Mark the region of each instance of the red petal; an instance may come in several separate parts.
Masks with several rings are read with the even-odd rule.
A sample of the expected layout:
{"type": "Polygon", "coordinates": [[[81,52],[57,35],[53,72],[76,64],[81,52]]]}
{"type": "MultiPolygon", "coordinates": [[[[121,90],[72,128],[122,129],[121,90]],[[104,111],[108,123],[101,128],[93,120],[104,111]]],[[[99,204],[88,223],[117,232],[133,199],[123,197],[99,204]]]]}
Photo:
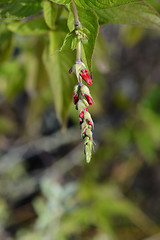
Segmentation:
{"type": "Polygon", "coordinates": [[[78,101],[79,100],[77,94],[75,92],[73,95],[74,100],[74,104],[76,104],[78,101]]]}
{"type": "Polygon", "coordinates": [[[82,110],[79,115],[80,118],[83,118],[84,116],[84,114],[82,110]]]}
{"type": "Polygon", "coordinates": [[[86,69],[82,69],[81,72],[84,73],[88,73],[88,70],[86,69]]]}
{"type": "Polygon", "coordinates": [[[92,123],[89,119],[88,121],[88,124],[91,125],[92,125],[92,123]]]}
{"type": "Polygon", "coordinates": [[[80,74],[80,75],[85,82],[89,85],[92,85],[93,84],[89,75],[88,74],[88,73],[85,74],[84,73],[80,74]]]}
{"type": "Polygon", "coordinates": [[[93,104],[93,100],[89,97],[91,96],[85,95],[87,101],[89,105],[92,105],[93,104]]]}

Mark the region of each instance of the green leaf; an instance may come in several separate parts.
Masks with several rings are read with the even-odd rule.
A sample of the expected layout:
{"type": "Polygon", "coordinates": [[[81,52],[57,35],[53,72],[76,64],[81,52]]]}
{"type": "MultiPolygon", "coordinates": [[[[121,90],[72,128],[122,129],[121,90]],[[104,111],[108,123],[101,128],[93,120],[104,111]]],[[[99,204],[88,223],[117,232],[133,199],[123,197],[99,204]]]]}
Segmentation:
{"type": "MultiPolygon", "coordinates": [[[[90,72],[91,70],[91,65],[92,57],[95,45],[95,43],[98,33],[99,28],[97,18],[95,14],[92,10],[88,10],[77,7],[78,15],[83,28],[83,32],[87,35],[88,43],[86,44],[82,44],[82,60],[90,72]]],[[[71,32],[74,28],[74,21],[72,12],[70,10],[68,21],[68,26],[71,32]]]]}
{"type": "Polygon", "coordinates": [[[0,62],[7,60],[11,53],[12,49],[12,37],[13,39],[12,35],[14,35],[9,31],[7,29],[3,23],[0,23],[0,62]]]}
{"type": "Polygon", "coordinates": [[[13,61],[7,61],[1,64],[0,65],[0,81],[1,87],[0,92],[1,90],[1,95],[3,95],[6,97],[4,98],[10,99],[14,98],[18,93],[24,89],[25,79],[25,71],[23,67],[19,62],[13,61]]]}
{"type": "Polygon", "coordinates": [[[45,21],[49,28],[54,29],[55,27],[55,23],[57,15],[57,5],[47,0],[45,0],[43,5],[44,11],[44,17],[45,21]]]}
{"type": "Polygon", "coordinates": [[[160,11],[160,1],[158,0],[145,0],[145,2],[149,4],[153,7],[158,11],[160,11]]]}
{"type": "Polygon", "coordinates": [[[89,9],[101,9],[117,7],[122,5],[129,4],[135,2],[142,1],[140,0],[113,0],[115,1],[107,0],[88,0],[90,1],[84,0],[75,0],[75,2],[78,6],[83,7],[89,9]]]}
{"type": "Polygon", "coordinates": [[[134,25],[142,27],[158,29],[160,29],[160,16],[155,9],[145,2],[141,2],[137,3],[134,3],[122,6],[116,8],[101,10],[96,10],[96,14],[98,15],[100,24],[113,23],[127,24],[134,25]]]}
{"type": "Polygon", "coordinates": [[[88,34],[87,32],[88,42],[89,43],[82,45],[82,59],[84,62],[86,66],[88,66],[89,71],[91,71],[91,63],[94,49],[95,45],[95,42],[98,34],[99,28],[97,19],[93,11],[91,10],[83,10],[78,8],[78,12],[80,21],[83,27],[87,29],[89,32],[88,34]]]}
{"type": "Polygon", "coordinates": [[[71,48],[72,50],[76,49],[78,41],[79,40],[75,37],[74,37],[71,43],[71,48]]]}
{"type": "Polygon", "coordinates": [[[59,4],[67,4],[71,2],[73,0],[50,0],[53,2],[59,4]]]}
{"type": "Polygon", "coordinates": [[[40,19],[36,19],[29,21],[25,21],[27,22],[21,21],[8,24],[8,29],[13,32],[24,35],[29,34],[33,35],[42,34],[46,33],[49,29],[45,22],[43,18],[38,18],[40,19]]]}
{"type": "Polygon", "coordinates": [[[44,55],[44,63],[48,72],[49,77],[53,94],[53,98],[58,118],[63,125],[65,127],[71,102],[72,102],[73,88],[76,83],[76,79],[75,74],[70,75],[69,76],[68,71],[74,63],[75,61],[75,54],[68,51],[56,52],[55,51],[59,49],[62,44],[64,38],[66,33],[64,32],[60,32],[54,31],[56,32],[50,32],[50,43],[49,48],[46,49],[44,55]]]}
{"type": "Polygon", "coordinates": [[[16,0],[12,1],[8,0],[1,0],[0,5],[0,17],[5,18],[12,18],[12,17],[17,19],[19,18],[23,18],[37,13],[41,11],[42,9],[42,5],[41,7],[42,0],[29,0],[31,1],[25,0],[16,0]]]}
{"type": "Polygon", "coordinates": [[[77,38],[75,34],[75,33],[74,29],[73,31],[67,34],[64,40],[62,47],[61,46],[60,51],[69,50],[67,51],[72,50],[76,49],[77,43],[76,45],[77,41],[77,38]]]}

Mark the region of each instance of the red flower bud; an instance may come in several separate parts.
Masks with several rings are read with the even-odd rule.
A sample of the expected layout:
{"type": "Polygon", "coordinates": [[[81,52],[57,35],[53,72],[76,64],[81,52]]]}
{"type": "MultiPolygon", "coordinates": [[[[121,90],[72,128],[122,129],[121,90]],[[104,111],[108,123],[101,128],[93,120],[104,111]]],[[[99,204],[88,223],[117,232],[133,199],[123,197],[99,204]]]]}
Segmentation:
{"type": "Polygon", "coordinates": [[[69,71],[69,74],[73,73],[72,72],[72,67],[69,71]]]}
{"type": "Polygon", "coordinates": [[[93,103],[93,101],[90,96],[86,95],[85,96],[87,101],[89,105],[92,105],[93,103]]]}
{"type": "Polygon", "coordinates": [[[80,118],[82,119],[84,116],[84,114],[82,110],[79,115],[80,118]]]}
{"type": "Polygon", "coordinates": [[[88,108],[86,108],[85,109],[88,113],[88,108]]]}
{"type": "Polygon", "coordinates": [[[88,73],[88,70],[86,69],[82,69],[81,72],[84,73],[88,73]]]}
{"type": "Polygon", "coordinates": [[[86,129],[84,129],[82,133],[83,134],[85,134],[86,129]]]}
{"type": "Polygon", "coordinates": [[[86,94],[82,93],[81,92],[81,96],[84,96],[86,94]]]}
{"type": "Polygon", "coordinates": [[[83,121],[80,117],[79,120],[80,125],[81,125],[83,121]]]}
{"type": "Polygon", "coordinates": [[[89,73],[84,73],[80,74],[80,75],[85,82],[89,85],[92,85],[93,84],[89,75],[87,74],[89,73]]]}
{"type": "Polygon", "coordinates": [[[89,119],[88,121],[88,124],[91,125],[92,125],[92,123],[89,119]]]}
{"type": "Polygon", "coordinates": [[[74,104],[77,104],[78,100],[79,100],[77,94],[75,92],[73,95],[74,100],[74,104]]]}

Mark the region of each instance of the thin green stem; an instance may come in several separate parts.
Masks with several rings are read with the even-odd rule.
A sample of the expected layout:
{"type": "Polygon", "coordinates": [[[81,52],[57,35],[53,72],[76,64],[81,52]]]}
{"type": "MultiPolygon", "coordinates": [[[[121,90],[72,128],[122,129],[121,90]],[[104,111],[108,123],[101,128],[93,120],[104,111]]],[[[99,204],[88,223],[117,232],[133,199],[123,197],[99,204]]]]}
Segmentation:
{"type": "MultiPolygon", "coordinates": [[[[73,15],[74,16],[75,28],[77,30],[81,28],[81,24],[79,20],[78,15],[77,9],[75,4],[73,0],[71,3],[71,4],[73,15]]],[[[76,63],[80,63],[81,61],[81,41],[82,40],[78,39],[77,47],[76,62],[76,63]]]]}
{"type": "Polygon", "coordinates": [[[79,63],[81,62],[81,40],[78,40],[77,47],[76,58],[76,62],[79,63]]]}
{"type": "MultiPolygon", "coordinates": [[[[81,24],[79,20],[77,9],[74,1],[72,1],[71,4],[72,11],[73,13],[75,26],[75,30],[77,30],[77,31],[81,28],[81,24]]],[[[78,40],[77,44],[76,53],[76,63],[81,63],[81,38],[80,40],[78,34],[77,36],[78,40]]],[[[76,68],[76,72],[77,78],[79,83],[82,83],[82,80],[79,73],[79,69],[78,64],[76,68]]]]}

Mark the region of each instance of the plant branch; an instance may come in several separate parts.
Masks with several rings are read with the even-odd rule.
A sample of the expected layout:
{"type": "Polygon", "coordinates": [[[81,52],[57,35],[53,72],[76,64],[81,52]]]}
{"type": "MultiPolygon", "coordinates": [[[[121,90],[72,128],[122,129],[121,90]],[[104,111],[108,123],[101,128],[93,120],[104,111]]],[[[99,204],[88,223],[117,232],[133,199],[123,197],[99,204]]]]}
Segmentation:
{"type": "MultiPolygon", "coordinates": [[[[73,15],[74,16],[75,30],[77,30],[81,28],[81,24],[79,20],[77,9],[74,1],[72,1],[71,4],[73,15]]],[[[80,63],[81,61],[81,39],[78,39],[77,48],[76,59],[76,63],[80,63]]]]}
{"type": "Polygon", "coordinates": [[[76,63],[80,63],[81,61],[81,40],[78,40],[77,46],[76,59],[76,63]]]}
{"type": "Polygon", "coordinates": [[[71,5],[72,11],[74,16],[75,28],[78,29],[81,27],[81,24],[79,20],[76,6],[73,0],[71,3],[71,5]]]}

